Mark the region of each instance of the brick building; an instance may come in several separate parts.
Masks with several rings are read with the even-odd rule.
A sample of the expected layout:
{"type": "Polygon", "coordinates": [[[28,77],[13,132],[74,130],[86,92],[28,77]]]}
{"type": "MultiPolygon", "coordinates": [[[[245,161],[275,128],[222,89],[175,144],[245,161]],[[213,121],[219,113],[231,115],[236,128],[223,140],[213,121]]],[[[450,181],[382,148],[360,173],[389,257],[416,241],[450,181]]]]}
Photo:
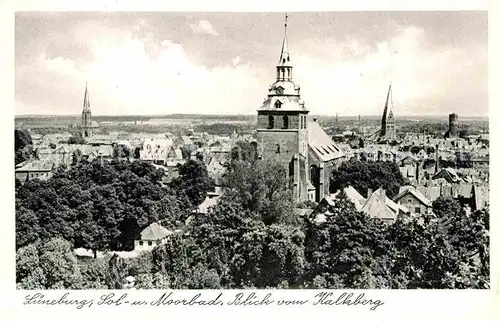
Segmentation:
{"type": "Polygon", "coordinates": [[[257,137],[258,151],[261,158],[274,160],[285,167],[297,201],[313,200],[318,201],[329,194],[329,174],[332,168],[345,158],[343,153],[317,123],[308,121],[309,110],[307,110],[300,96],[300,87],[292,81],[292,71],[293,67],[291,62],[287,44],[286,23],[285,24],[285,32],[279,61],[276,67],[276,81],[270,86],[268,95],[263,104],[258,110],[257,125],[257,137]]]}

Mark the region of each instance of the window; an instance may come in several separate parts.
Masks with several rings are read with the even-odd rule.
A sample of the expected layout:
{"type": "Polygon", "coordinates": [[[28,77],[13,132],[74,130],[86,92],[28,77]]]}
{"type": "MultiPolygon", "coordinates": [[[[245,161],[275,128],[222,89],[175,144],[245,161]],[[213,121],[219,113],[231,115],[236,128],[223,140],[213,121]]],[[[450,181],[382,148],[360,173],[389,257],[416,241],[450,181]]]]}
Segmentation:
{"type": "Polygon", "coordinates": [[[152,241],[148,241],[148,246],[152,246],[153,245],[152,241]]]}
{"type": "Polygon", "coordinates": [[[276,153],[279,154],[280,152],[280,144],[276,144],[276,153]]]}
{"type": "Polygon", "coordinates": [[[282,104],[278,99],[275,103],[274,107],[275,105],[275,109],[276,107],[277,109],[281,108],[282,104]]]}
{"type": "Polygon", "coordinates": [[[335,152],[334,148],[331,148],[335,146],[332,145],[327,147],[331,150],[331,151],[335,153],[336,151],[335,152]]]}
{"type": "Polygon", "coordinates": [[[421,208],[419,207],[415,207],[415,212],[416,214],[420,214],[421,212],[421,208]]]}
{"type": "Polygon", "coordinates": [[[139,241],[139,245],[142,246],[143,246],[144,242],[143,241],[139,241]]]}
{"type": "Polygon", "coordinates": [[[412,199],[408,199],[407,201],[408,203],[412,203],[412,199]]]}
{"type": "Polygon", "coordinates": [[[271,114],[268,118],[268,129],[273,129],[274,127],[274,118],[271,114]]]}
{"type": "Polygon", "coordinates": [[[288,120],[288,116],[286,115],[284,115],[283,118],[283,129],[288,129],[289,124],[288,120]]]}

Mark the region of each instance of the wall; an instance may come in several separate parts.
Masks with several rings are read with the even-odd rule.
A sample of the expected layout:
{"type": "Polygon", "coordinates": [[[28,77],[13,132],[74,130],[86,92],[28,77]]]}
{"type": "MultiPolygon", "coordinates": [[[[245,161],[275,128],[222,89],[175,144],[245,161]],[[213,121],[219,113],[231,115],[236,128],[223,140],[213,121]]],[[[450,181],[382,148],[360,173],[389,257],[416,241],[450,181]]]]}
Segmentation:
{"type": "Polygon", "coordinates": [[[425,205],[420,202],[416,197],[411,194],[408,193],[399,200],[399,202],[405,206],[412,212],[418,214],[423,214],[427,213],[428,209],[425,205]],[[417,213],[417,212],[416,208],[420,208],[420,213],[417,213]]]}
{"type": "Polygon", "coordinates": [[[257,129],[268,129],[269,121],[269,115],[272,115],[274,118],[274,129],[283,129],[283,115],[288,114],[288,129],[299,129],[299,114],[292,114],[285,112],[277,112],[273,111],[272,113],[259,113],[257,121],[257,129]]]}
{"type": "Polygon", "coordinates": [[[138,252],[143,251],[150,251],[158,245],[165,243],[166,238],[164,238],[164,239],[156,241],[139,240],[135,240],[134,243],[134,251],[138,252]],[[150,246],[148,242],[152,242],[150,246]],[[142,241],[142,246],[141,244],[142,241]]]}

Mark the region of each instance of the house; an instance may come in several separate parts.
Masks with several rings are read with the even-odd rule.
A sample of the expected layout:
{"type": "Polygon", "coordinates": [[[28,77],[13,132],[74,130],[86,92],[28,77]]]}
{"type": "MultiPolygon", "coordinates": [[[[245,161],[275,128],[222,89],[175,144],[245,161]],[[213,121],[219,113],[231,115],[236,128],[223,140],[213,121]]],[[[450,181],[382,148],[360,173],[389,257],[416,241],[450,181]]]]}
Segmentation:
{"type": "Polygon", "coordinates": [[[415,187],[411,186],[402,186],[399,191],[399,194],[394,197],[393,200],[395,202],[403,205],[407,208],[413,213],[418,214],[426,214],[431,212],[432,206],[432,202],[428,199],[419,191],[415,187]]]}
{"type": "MultiPolygon", "coordinates": [[[[372,217],[377,218],[389,223],[393,223],[396,219],[398,215],[403,214],[409,215],[410,211],[403,204],[397,204],[386,196],[384,191],[381,187],[374,192],[370,190],[368,192],[368,198],[364,198],[357,190],[350,186],[343,189],[343,191],[347,197],[354,205],[356,211],[363,212],[372,217]]],[[[317,225],[326,220],[326,216],[331,215],[330,209],[335,207],[335,201],[341,191],[339,191],[322,199],[315,210],[316,215],[315,222],[317,225]]]]}
{"type": "Polygon", "coordinates": [[[123,289],[130,289],[134,288],[136,282],[136,278],[130,275],[125,278],[124,278],[122,286],[123,289]]]}
{"type": "Polygon", "coordinates": [[[369,190],[367,199],[360,211],[365,213],[371,217],[380,219],[385,222],[390,224],[394,223],[400,211],[400,207],[395,203],[389,199],[387,197],[384,189],[380,188],[373,193],[369,190]]]}
{"type": "Polygon", "coordinates": [[[175,148],[171,146],[166,156],[166,166],[170,168],[178,166],[176,165],[181,165],[185,163],[185,161],[183,158],[182,152],[180,148],[175,148]]]}
{"type": "MultiPolygon", "coordinates": [[[[347,186],[343,190],[349,200],[354,204],[355,208],[357,211],[361,211],[362,208],[366,201],[366,198],[365,198],[355,189],[351,186],[347,186]]],[[[337,193],[331,194],[324,199],[330,206],[334,206],[334,200],[337,198],[340,193],[340,191],[335,192],[337,193]]]]}
{"type": "Polygon", "coordinates": [[[435,174],[432,178],[434,181],[434,179],[443,178],[449,183],[458,183],[462,180],[461,179],[458,175],[453,168],[443,168],[435,174]]]}
{"type": "Polygon", "coordinates": [[[19,180],[22,183],[32,179],[45,180],[49,179],[52,175],[52,171],[56,166],[56,164],[52,162],[47,162],[38,160],[34,160],[23,165],[15,169],[15,178],[19,180]]]}
{"type": "Polygon", "coordinates": [[[140,159],[144,161],[151,162],[159,164],[165,164],[167,161],[167,156],[170,151],[173,144],[172,140],[164,138],[162,139],[156,139],[150,138],[152,139],[146,139],[143,144],[142,150],[140,152],[140,159]]]}
{"type": "Polygon", "coordinates": [[[210,208],[216,205],[219,199],[219,196],[211,197],[207,196],[207,197],[204,202],[199,205],[197,211],[196,209],[196,213],[203,214],[208,214],[210,208]]]}
{"type": "Polygon", "coordinates": [[[134,245],[134,249],[136,252],[152,250],[155,246],[165,243],[166,239],[169,235],[173,234],[173,232],[165,228],[158,224],[159,223],[154,222],[147,227],[140,233],[141,235],[140,240],[136,240],[134,245]]]}

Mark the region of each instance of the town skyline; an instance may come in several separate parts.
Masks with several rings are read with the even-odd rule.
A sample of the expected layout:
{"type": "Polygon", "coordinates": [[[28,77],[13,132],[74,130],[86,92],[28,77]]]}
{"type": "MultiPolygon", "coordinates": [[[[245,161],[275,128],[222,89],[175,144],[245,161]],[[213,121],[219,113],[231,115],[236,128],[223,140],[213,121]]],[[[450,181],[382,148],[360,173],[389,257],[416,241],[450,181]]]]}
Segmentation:
{"type": "MultiPolygon", "coordinates": [[[[169,13],[16,13],[16,117],[49,115],[72,116],[81,113],[85,81],[89,83],[91,108],[94,116],[117,115],[155,116],[177,114],[221,115],[255,115],[275,77],[275,67],[283,34],[284,13],[183,14],[169,13]],[[66,33],[59,29],[64,25],[66,33]]],[[[488,117],[487,50],[487,12],[427,12],[424,18],[416,12],[326,12],[322,13],[289,13],[289,44],[291,60],[294,67],[294,81],[299,85],[307,107],[313,115],[347,117],[381,115],[388,85],[393,84],[395,117],[443,116],[454,113],[468,117],[488,117]]]]}

